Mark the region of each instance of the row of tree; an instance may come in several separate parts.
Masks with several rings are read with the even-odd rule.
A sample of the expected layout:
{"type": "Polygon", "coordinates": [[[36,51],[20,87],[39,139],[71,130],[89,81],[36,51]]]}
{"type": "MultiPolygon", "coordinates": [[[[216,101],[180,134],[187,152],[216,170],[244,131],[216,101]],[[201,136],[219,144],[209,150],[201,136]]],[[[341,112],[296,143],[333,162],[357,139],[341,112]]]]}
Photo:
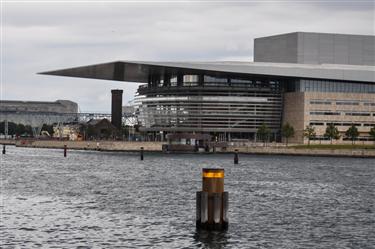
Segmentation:
{"type": "Polygon", "coordinates": [[[134,125],[134,127],[132,128],[131,126],[123,124],[119,130],[103,129],[99,129],[95,128],[95,126],[88,124],[89,125],[85,125],[81,126],[80,133],[84,135],[85,139],[123,139],[128,138],[131,129],[135,129],[133,130],[137,132],[139,131],[139,125],[134,125]]]}
{"type": "MultiPolygon", "coordinates": [[[[339,140],[341,136],[337,128],[333,123],[327,125],[324,136],[330,140],[331,144],[333,140],[339,140]]],[[[347,129],[345,133],[345,137],[351,140],[353,145],[359,136],[359,132],[357,127],[354,124],[347,129]]],[[[315,138],[316,137],[316,133],[314,127],[310,126],[306,126],[303,136],[308,139],[308,144],[310,144],[310,140],[315,138]]],[[[374,140],[375,140],[375,126],[371,128],[369,132],[369,136],[374,140]]]]}
{"type": "MultiPolygon", "coordinates": [[[[125,125],[119,130],[112,131],[108,129],[101,129],[99,132],[94,126],[90,125],[81,125],[78,132],[82,135],[87,139],[92,138],[103,138],[108,139],[116,137],[127,137],[129,134],[130,126],[125,125]]],[[[33,137],[34,135],[33,128],[29,125],[19,124],[12,122],[8,122],[8,135],[11,136],[33,137]]],[[[52,137],[54,133],[53,125],[42,124],[41,133],[37,135],[46,134],[42,131],[46,131],[52,137]]],[[[0,134],[5,134],[5,122],[0,122],[0,134]]],[[[138,133],[139,125],[133,127],[138,133]]]]}
{"type": "MultiPolygon", "coordinates": [[[[33,136],[33,130],[31,126],[30,125],[18,124],[12,122],[8,122],[8,135],[13,136],[33,136]]],[[[52,137],[53,131],[53,126],[51,125],[43,124],[41,131],[47,131],[52,137]]],[[[5,122],[0,122],[0,133],[5,134],[5,122]]]]}
{"type": "MultiPolygon", "coordinates": [[[[331,145],[333,140],[337,140],[341,137],[339,132],[336,126],[332,123],[327,125],[324,136],[325,138],[330,139],[331,145]]],[[[288,139],[294,137],[295,133],[294,127],[289,124],[290,123],[285,123],[282,127],[281,131],[281,135],[285,138],[286,145],[288,145],[288,139]]],[[[264,123],[257,129],[257,135],[260,140],[262,140],[265,144],[269,137],[271,130],[264,123]]],[[[356,126],[353,125],[347,129],[344,135],[351,140],[353,145],[355,141],[359,136],[359,132],[356,126]]],[[[308,139],[308,143],[310,146],[310,140],[316,138],[316,133],[315,128],[309,125],[304,129],[303,133],[303,137],[308,139]]],[[[375,126],[370,129],[369,135],[375,140],[375,126]]]]}

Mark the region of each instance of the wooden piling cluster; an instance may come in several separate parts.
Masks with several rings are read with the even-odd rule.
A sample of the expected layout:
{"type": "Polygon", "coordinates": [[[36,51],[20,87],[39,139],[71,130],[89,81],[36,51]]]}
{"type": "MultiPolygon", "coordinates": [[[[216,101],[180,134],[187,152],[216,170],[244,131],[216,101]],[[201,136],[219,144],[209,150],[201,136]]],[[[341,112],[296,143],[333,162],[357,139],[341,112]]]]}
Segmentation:
{"type": "Polygon", "coordinates": [[[224,191],[224,169],[210,169],[204,168],[202,174],[202,191],[198,191],[196,194],[196,226],[198,229],[211,230],[217,230],[219,231],[228,229],[228,220],[227,216],[228,204],[228,193],[224,191]]]}

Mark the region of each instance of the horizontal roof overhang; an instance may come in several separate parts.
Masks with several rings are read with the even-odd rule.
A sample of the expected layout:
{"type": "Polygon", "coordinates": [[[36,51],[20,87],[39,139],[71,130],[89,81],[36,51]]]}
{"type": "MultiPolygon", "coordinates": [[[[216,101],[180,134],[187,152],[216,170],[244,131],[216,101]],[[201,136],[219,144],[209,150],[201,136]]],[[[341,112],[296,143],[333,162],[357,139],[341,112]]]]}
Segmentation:
{"type": "Polygon", "coordinates": [[[178,73],[187,74],[203,74],[219,76],[232,75],[245,75],[297,78],[311,78],[350,81],[367,82],[375,83],[375,66],[340,65],[338,64],[317,64],[272,63],[252,62],[155,62],[133,61],[117,61],[107,63],[71,68],[45,72],[39,74],[74,77],[97,79],[121,81],[144,83],[148,82],[149,75],[178,74],[178,73]]]}

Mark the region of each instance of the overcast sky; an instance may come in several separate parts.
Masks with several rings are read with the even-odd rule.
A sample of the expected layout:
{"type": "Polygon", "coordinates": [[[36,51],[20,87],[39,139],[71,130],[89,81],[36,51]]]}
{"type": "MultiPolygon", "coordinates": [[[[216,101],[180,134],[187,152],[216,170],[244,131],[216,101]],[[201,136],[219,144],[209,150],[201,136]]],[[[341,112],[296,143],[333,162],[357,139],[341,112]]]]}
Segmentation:
{"type": "Polygon", "coordinates": [[[2,1],[2,58],[1,99],[53,101],[59,99],[67,99],[77,102],[83,112],[87,111],[110,112],[110,90],[116,88],[124,89],[124,105],[134,96],[138,84],[132,83],[38,75],[35,73],[57,69],[120,60],[132,60],[199,61],[222,60],[253,61],[253,38],[296,31],[362,34],[374,35],[374,1],[261,1],[220,1],[206,2],[186,1],[182,2],[160,1],[107,2],[83,1],[79,3],[70,1],[55,1],[2,1]]]}

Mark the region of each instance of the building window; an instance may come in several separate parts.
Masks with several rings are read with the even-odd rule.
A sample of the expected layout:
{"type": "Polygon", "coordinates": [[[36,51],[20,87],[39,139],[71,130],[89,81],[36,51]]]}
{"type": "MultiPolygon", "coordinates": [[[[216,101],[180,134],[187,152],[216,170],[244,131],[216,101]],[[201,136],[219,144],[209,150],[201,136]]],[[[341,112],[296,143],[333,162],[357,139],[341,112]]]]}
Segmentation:
{"type": "Polygon", "coordinates": [[[314,126],[324,126],[324,123],[322,122],[310,122],[309,125],[314,126]]]}
{"type": "Polygon", "coordinates": [[[172,87],[176,87],[177,85],[177,76],[176,75],[172,75],[170,79],[170,86],[172,87]]]}
{"type": "Polygon", "coordinates": [[[350,116],[371,116],[371,115],[370,113],[358,112],[346,112],[345,115],[350,116]]]}
{"type": "Polygon", "coordinates": [[[230,79],[231,83],[235,83],[246,84],[252,84],[252,81],[251,80],[239,79],[231,79],[231,81],[230,79]]]}
{"type": "Polygon", "coordinates": [[[359,105],[359,102],[355,101],[338,101],[337,100],[336,105],[355,105],[353,106],[359,105]]]}
{"type": "Polygon", "coordinates": [[[187,83],[198,82],[198,75],[185,75],[184,74],[183,79],[184,84],[185,82],[187,83]]]}
{"type": "MultiPolygon", "coordinates": [[[[354,124],[352,123],[342,123],[339,125],[344,126],[351,126],[354,124]]],[[[359,125],[360,127],[360,124],[359,125]]]]}
{"type": "Polygon", "coordinates": [[[184,75],[183,78],[183,86],[198,86],[198,75],[184,75]]]}
{"type": "Polygon", "coordinates": [[[314,111],[310,112],[310,115],[341,115],[340,112],[323,111],[322,111],[314,111]]]}
{"type": "Polygon", "coordinates": [[[227,83],[228,81],[228,79],[226,78],[221,77],[217,77],[209,76],[205,75],[204,78],[204,82],[211,83],[227,83]]]}
{"type": "Polygon", "coordinates": [[[310,104],[316,105],[314,104],[319,105],[331,105],[331,101],[321,100],[312,100],[311,99],[310,104]]]}

